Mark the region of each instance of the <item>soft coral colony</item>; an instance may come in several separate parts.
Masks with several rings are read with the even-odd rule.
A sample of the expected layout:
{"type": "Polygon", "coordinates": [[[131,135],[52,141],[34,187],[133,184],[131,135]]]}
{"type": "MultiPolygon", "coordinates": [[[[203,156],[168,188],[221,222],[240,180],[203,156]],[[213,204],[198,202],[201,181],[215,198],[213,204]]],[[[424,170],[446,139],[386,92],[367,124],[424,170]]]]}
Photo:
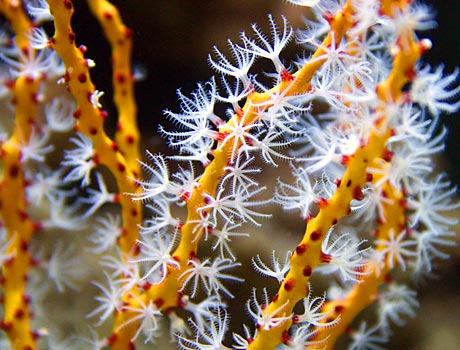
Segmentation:
{"type": "Polygon", "coordinates": [[[216,47],[208,62],[217,74],[189,95],[178,90],[179,109],[164,112],[172,123],[159,128],[174,152],[173,157],[147,151],[145,161],[140,162],[133,83],[136,75],[131,68],[131,31],[124,25],[116,8],[104,0],[87,0],[90,9],[100,23],[112,48],[114,102],[118,112],[118,126],[113,139],[104,130],[103,92],[91,82],[90,70],[95,66],[70,25],[74,8],[71,0],[0,1],[0,11],[8,22],[1,34],[2,110],[0,208],[2,216],[0,261],[2,268],[2,349],[21,350],[75,348],[127,350],[143,343],[154,343],[164,330],[161,320],[168,317],[174,340],[180,349],[333,349],[339,336],[348,338],[348,349],[382,349],[391,337],[393,325],[401,326],[418,306],[416,292],[404,281],[397,281],[394,270],[410,271],[417,282],[431,277],[437,261],[448,258],[445,248],[454,245],[454,210],[459,207],[455,189],[434,164],[434,158],[443,151],[446,131],[439,121],[442,115],[455,112],[460,106],[456,69],[452,74],[422,62],[419,57],[432,46],[429,39],[419,39],[419,34],[436,26],[431,7],[407,0],[289,0],[292,4],[309,7],[312,15],[303,28],[295,32],[285,18],[268,17],[268,32],[253,24],[251,33],[242,33],[238,43],[229,41],[229,56],[216,47]],[[274,252],[270,263],[254,252],[253,267],[264,279],[273,278],[278,286],[277,292],[253,288],[248,300],[241,302],[253,324],[231,326],[227,302],[233,296],[230,282],[243,282],[236,272],[241,264],[231,242],[252,234],[263,234],[271,218],[262,207],[273,204],[298,213],[306,222],[303,238],[288,252],[274,252]],[[112,323],[112,334],[91,333],[91,337],[54,335],[42,305],[50,287],[61,291],[79,287],[82,275],[90,273],[82,262],[90,251],[100,259],[97,305],[88,315],[93,328],[112,323]],[[260,173],[288,163],[293,176],[279,178],[273,191],[260,183],[260,173]],[[76,249],[56,231],[80,232],[86,221],[90,221],[87,249],[76,249]],[[330,282],[330,289],[323,295],[314,295],[310,279],[315,274],[330,282]],[[298,44],[299,58],[286,62],[286,46],[298,44]],[[366,320],[359,314],[372,303],[375,316],[366,320]],[[48,20],[55,24],[52,36],[40,26],[48,20]],[[54,233],[56,237],[45,247],[41,236],[54,233]],[[56,142],[63,138],[68,140],[62,155],[56,142]],[[115,186],[108,183],[107,169],[112,173],[115,186]],[[210,250],[203,253],[202,242],[209,241],[210,250]],[[260,60],[272,63],[261,71],[260,60]]]}

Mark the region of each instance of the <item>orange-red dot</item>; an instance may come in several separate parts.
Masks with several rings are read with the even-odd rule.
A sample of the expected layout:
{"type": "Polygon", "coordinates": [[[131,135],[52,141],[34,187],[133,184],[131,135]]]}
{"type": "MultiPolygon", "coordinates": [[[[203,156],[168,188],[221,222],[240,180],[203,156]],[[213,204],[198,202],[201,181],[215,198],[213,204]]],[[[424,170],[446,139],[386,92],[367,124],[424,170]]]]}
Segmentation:
{"type": "Polygon", "coordinates": [[[291,340],[291,336],[289,334],[288,330],[285,330],[282,335],[282,336],[281,340],[283,344],[289,344],[290,340],[291,340]]]}
{"type": "Polygon", "coordinates": [[[14,312],[14,317],[17,319],[22,319],[25,315],[25,311],[23,309],[19,308],[14,312]]]}
{"type": "Polygon", "coordinates": [[[80,118],[82,113],[81,109],[78,109],[73,112],[73,116],[75,119],[79,119],[80,118]]]}
{"type": "Polygon", "coordinates": [[[283,69],[282,71],[281,69],[280,75],[281,81],[285,82],[289,81],[293,81],[295,78],[292,74],[291,75],[287,69],[283,69]]]}
{"type": "Polygon", "coordinates": [[[68,36],[68,38],[71,44],[73,44],[75,40],[76,36],[75,33],[74,33],[71,31],[69,31],[68,36]]]}
{"type": "Polygon", "coordinates": [[[97,110],[99,111],[99,116],[104,120],[108,118],[108,114],[107,111],[101,109],[97,110]]]}
{"type": "Polygon", "coordinates": [[[328,199],[324,198],[320,198],[316,203],[319,207],[320,208],[325,208],[329,203],[328,199]]]}
{"type": "Polygon", "coordinates": [[[337,305],[334,307],[334,311],[337,313],[340,313],[346,308],[342,305],[337,305]]]}
{"type": "Polygon", "coordinates": [[[28,213],[26,211],[22,210],[18,210],[18,215],[21,221],[26,221],[29,217],[28,213]]]}
{"type": "Polygon", "coordinates": [[[320,231],[318,230],[313,231],[310,235],[310,239],[313,241],[318,241],[321,237],[322,236],[320,231]]]}
{"type": "Polygon", "coordinates": [[[13,166],[10,166],[8,173],[11,178],[17,178],[19,174],[20,170],[19,166],[15,164],[11,165],[13,166]]]}
{"type": "Polygon", "coordinates": [[[24,303],[26,304],[30,304],[31,300],[31,297],[29,295],[23,294],[21,298],[24,303]]]}
{"type": "Polygon", "coordinates": [[[78,75],[78,81],[81,83],[85,83],[87,81],[87,77],[85,73],[82,73],[78,75]]]}
{"type": "Polygon", "coordinates": [[[99,155],[95,153],[94,152],[92,159],[93,163],[97,165],[101,164],[100,163],[99,155]]]}
{"type": "Polygon", "coordinates": [[[13,326],[12,322],[6,322],[2,320],[0,320],[0,329],[5,330],[3,331],[7,331],[10,330],[13,326]]]}
{"type": "Polygon", "coordinates": [[[306,250],[306,248],[307,248],[305,244],[301,244],[296,247],[296,252],[298,255],[302,255],[306,250]]]}
{"type": "Polygon", "coordinates": [[[303,268],[302,273],[305,277],[310,277],[312,273],[312,268],[308,265],[303,268]]]}
{"type": "Polygon", "coordinates": [[[21,240],[20,245],[20,249],[23,251],[27,251],[29,246],[28,242],[24,240],[21,240]]]}
{"type": "Polygon", "coordinates": [[[107,344],[110,346],[112,346],[116,341],[118,337],[117,333],[112,333],[112,335],[107,338],[107,344]]]}
{"type": "Polygon", "coordinates": [[[124,172],[126,169],[125,165],[121,163],[119,163],[118,162],[117,167],[120,172],[124,172]]]}
{"type": "Polygon", "coordinates": [[[364,199],[364,195],[363,194],[360,186],[356,186],[353,191],[353,198],[356,200],[360,201],[364,199]]]}
{"type": "Polygon", "coordinates": [[[134,142],[134,136],[132,135],[127,135],[126,138],[126,142],[129,144],[133,144],[134,142]]]}
{"type": "Polygon", "coordinates": [[[113,18],[113,14],[112,13],[108,11],[104,11],[103,13],[103,17],[104,15],[105,19],[110,20],[113,18]]]}
{"type": "Polygon", "coordinates": [[[71,1],[69,0],[64,0],[64,5],[66,9],[71,10],[73,6],[71,1]]]}
{"type": "Polygon", "coordinates": [[[126,80],[126,76],[124,74],[119,72],[115,76],[116,81],[121,84],[125,82],[126,80]]]}
{"type": "Polygon", "coordinates": [[[157,298],[159,299],[155,299],[153,302],[159,310],[162,306],[163,306],[165,302],[162,298],[157,298]]]}
{"type": "Polygon", "coordinates": [[[133,35],[132,29],[131,31],[129,28],[125,28],[125,32],[124,34],[126,38],[131,38],[133,35]]]}
{"type": "Polygon", "coordinates": [[[284,286],[283,286],[286,291],[290,291],[294,288],[295,284],[295,280],[291,278],[291,279],[288,280],[284,282],[284,286]]]}
{"type": "Polygon", "coordinates": [[[39,331],[31,331],[30,333],[33,339],[36,340],[41,337],[42,333],[39,331]]]}

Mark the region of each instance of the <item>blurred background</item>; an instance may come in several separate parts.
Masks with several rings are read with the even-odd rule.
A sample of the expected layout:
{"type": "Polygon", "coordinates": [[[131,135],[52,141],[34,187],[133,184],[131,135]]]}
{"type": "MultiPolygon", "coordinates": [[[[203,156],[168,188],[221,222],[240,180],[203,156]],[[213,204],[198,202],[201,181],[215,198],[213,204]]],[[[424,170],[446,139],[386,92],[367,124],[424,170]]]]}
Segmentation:
{"type": "MultiPolygon", "coordinates": [[[[130,0],[112,1],[120,9],[126,24],[134,31],[134,62],[146,68],[147,78],[138,84],[136,93],[139,110],[139,121],[145,146],[153,152],[167,152],[165,141],[157,134],[157,125],[164,120],[162,111],[166,109],[179,110],[175,90],[181,87],[184,93],[194,90],[197,82],[205,82],[213,73],[207,63],[207,57],[214,45],[225,51],[227,38],[237,41],[240,31],[250,31],[250,24],[256,22],[263,27],[267,24],[267,14],[272,13],[276,19],[285,14],[294,28],[301,26],[302,8],[290,6],[281,0],[130,0]]],[[[460,349],[460,249],[451,249],[452,259],[440,263],[439,278],[419,288],[420,306],[416,318],[409,321],[405,327],[394,329],[395,335],[387,349],[426,350],[430,349],[455,350],[460,349]]],[[[241,332],[237,313],[244,317],[243,304],[254,284],[249,257],[259,254],[266,257],[273,248],[281,252],[294,248],[304,229],[303,222],[278,212],[274,220],[270,220],[271,227],[244,241],[235,249],[246,267],[242,269],[248,272],[247,282],[242,285],[234,286],[233,291],[237,292],[237,302],[232,310],[233,322],[237,326],[236,331],[241,332]]],[[[110,68],[110,49],[103,37],[99,26],[89,14],[84,1],[74,1],[76,8],[74,27],[78,43],[88,46],[87,57],[92,58],[97,64],[92,73],[97,89],[106,91],[101,101],[111,116],[117,115],[111,103],[110,68]]],[[[429,1],[437,13],[438,28],[425,34],[433,40],[433,48],[424,59],[435,64],[444,63],[450,73],[460,62],[460,37],[459,32],[460,4],[457,0],[429,1]]],[[[451,115],[444,119],[449,129],[446,153],[440,162],[456,185],[460,183],[460,128],[459,115],[451,115]]],[[[77,299],[83,294],[76,294],[72,308],[78,311],[84,302],[77,299]]],[[[273,182],[277,174],[266,174],[266,181],[273,182]]],[[[113,128],[115,122],[113,118],[108,124],[108,128],[113,128]]]]}

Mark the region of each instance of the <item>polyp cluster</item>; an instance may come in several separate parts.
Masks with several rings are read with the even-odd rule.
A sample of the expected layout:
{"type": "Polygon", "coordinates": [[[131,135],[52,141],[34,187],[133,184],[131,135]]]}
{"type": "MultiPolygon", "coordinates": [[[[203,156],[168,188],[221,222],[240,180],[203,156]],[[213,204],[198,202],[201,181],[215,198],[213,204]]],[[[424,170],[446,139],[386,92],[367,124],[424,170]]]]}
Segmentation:
{"type": "Polygon", "coordinates": [[[276,294],[254,288],[248,301],[240,301],[254,324],[245,326],[232,325],[234,349],[333,349],[338,336],[349,336],[349,349],[380,349],[390,339],[392,324],[402,325],[418,305],[415,292],[406,283],[393,280],[393,270],[411,271],[417,282],[430,277],[436,260],[449,257],[442,249],[455,243],[453,210],[459,208],[454,189],[434,165],[434,157],[443,151],[446,131],[440,124],[440,115],[454,112],[460,107],[457,71],[445,74],[443,66],[431,67],[419,60],[432,43],[417,34],[436,26],[430,7],[406,0],[289,0],[295,4],[311,8],[312,18],[305,21],[306,28],[295,32],[284,18],[269,17],[269,33],[253,24],[251,33],[242,33],[238,43],[229,42],[229,56],[216,47],[208,62],[217,74],[189,95],[178,91],[179,111],[169,110],[164,114],[172,123],[159,129],[175,153],[173,157],[146,150],[146,161],[140,161],[130,54],[132,32],[122,24],[118,10],[105,0],[88,0],[89,7],[101,24],[112,49],[114,98],[118,111],[118,128],[112,140],[103,128],[107,114],[99,101],[103,94],[91,81],[90,71],[94,66],[70,25],[74,8],[71,0],[0,1],[0,11],[10,24],[1,35],[2,110],[0,207],[2,216],[0,261],[2,266],[3,318],[0,325],[6,335],[4,349],[35,350],[42,341],[47,349],[76,348],[129,350],[142,343],[153,342],[161,334],[160,319],[167,317],[179,349],[228,349],[230,321],[226,303],[233,296],[227,282],[243,282],[234,269],[241,265],[230,243],[248,235],[250,225],[258,227],[253,234],[262,234],[271,217],[262,207],[272,203],[302,216],[306,224],[304,236],[280,261],[274,251],[271,263],[264,262],[254,251],[253,269],[265,277],[274,278],[280,286],[276,294]],[[87,266],[79,267],[79,254],[58,237],[47,255],[39,237],[52,230],[78,231],[86,221],[92,222],[87,247],[99,257],[103,282],[94,282],[100,291],[98,306],[87,315],[99,325],[112,321],[112,333],[85,338],[58,339],[38,316],[32,317],[46,293],[38,271],[44,271],[59,291],[78,286],[87,266]],[[258,174],[288,163],[293,177],[278,178],[275,190],[269,192],[258,174]],[[311,275],[324,275],[332,288],[322,296],[314,296],[310,284],[311,275]],[[376,318],[359,324],[352,330],[362,310],[375,302],[376,318]],[[69,140],[59,162],[51,162],[51,153],[56,158],[58,133],[69,140]],[[300,51],[297,59],[287,62],[283,49],[296,41],[300,51]],[[40,24],[46,20],[54,23],[54,33],[50,38],[40,24]],[[271,62],[271,70],[260,71],[261,60],[271,62]],[[210,241],[212,250],[202,253],[202,242],[210,241]],[[112,173],[115,186],[108,185],[107,170],[112,173]]]}

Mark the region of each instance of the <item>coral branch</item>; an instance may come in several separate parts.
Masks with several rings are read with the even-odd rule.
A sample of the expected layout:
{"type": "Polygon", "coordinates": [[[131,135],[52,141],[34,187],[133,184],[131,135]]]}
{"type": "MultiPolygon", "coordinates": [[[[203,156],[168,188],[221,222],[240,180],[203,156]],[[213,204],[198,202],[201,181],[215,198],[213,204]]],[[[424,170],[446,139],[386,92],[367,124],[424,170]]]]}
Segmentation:
{"type": "Polygon", "coordinates": [[[104,0],[88,0],[90,9],[104,29],[104,32],[112,48],[112,60],[114,95],[114,99],[118,112],[118,121],[117,132],[115,138],[116,143],[121,153],[124,154],[128,165],[136,178],[140,175],[139,164],[137,160],[142,158],[139,151],[139,131],[137,125],[137,108],[134,93],[134,80],[132,70],[131,56],[132,48],[132,31],[124,25],[116,7],[104,0]]]}
{"type": "MultiPolygon", "coordinates": [[[[14,349],[36,349],[35,339],[32,335],[31,324],[31,313],[29,309],[29,299],[26,290],[27,275],[32,265],[29,249],[30,242],[37,228],[28,218],[25,188],[25,180],[23,171],[24,161],[21,150],[29,141],[36,117],[37,109],[37,97],[41,78],[23,74],[17,79],[12,87],[13,102],[16,108],[15,117],[15,127],[10,138],[1,144],[2,175],[0,181],[0,210],[7,233],[9,244],[5,253],[10,257],[7,262],[2,265],[2,284],[4,296],[4,317],[1,323],[1,327],[7,334],[14,349]]],[[[16,34],[16,46],[28,56],[33,57],[35,53],[30,46],[28,38],[32,25],[25,14],[21,3],[3,2],[0,5],[0,12],[5,15],[16,34]]]]}

